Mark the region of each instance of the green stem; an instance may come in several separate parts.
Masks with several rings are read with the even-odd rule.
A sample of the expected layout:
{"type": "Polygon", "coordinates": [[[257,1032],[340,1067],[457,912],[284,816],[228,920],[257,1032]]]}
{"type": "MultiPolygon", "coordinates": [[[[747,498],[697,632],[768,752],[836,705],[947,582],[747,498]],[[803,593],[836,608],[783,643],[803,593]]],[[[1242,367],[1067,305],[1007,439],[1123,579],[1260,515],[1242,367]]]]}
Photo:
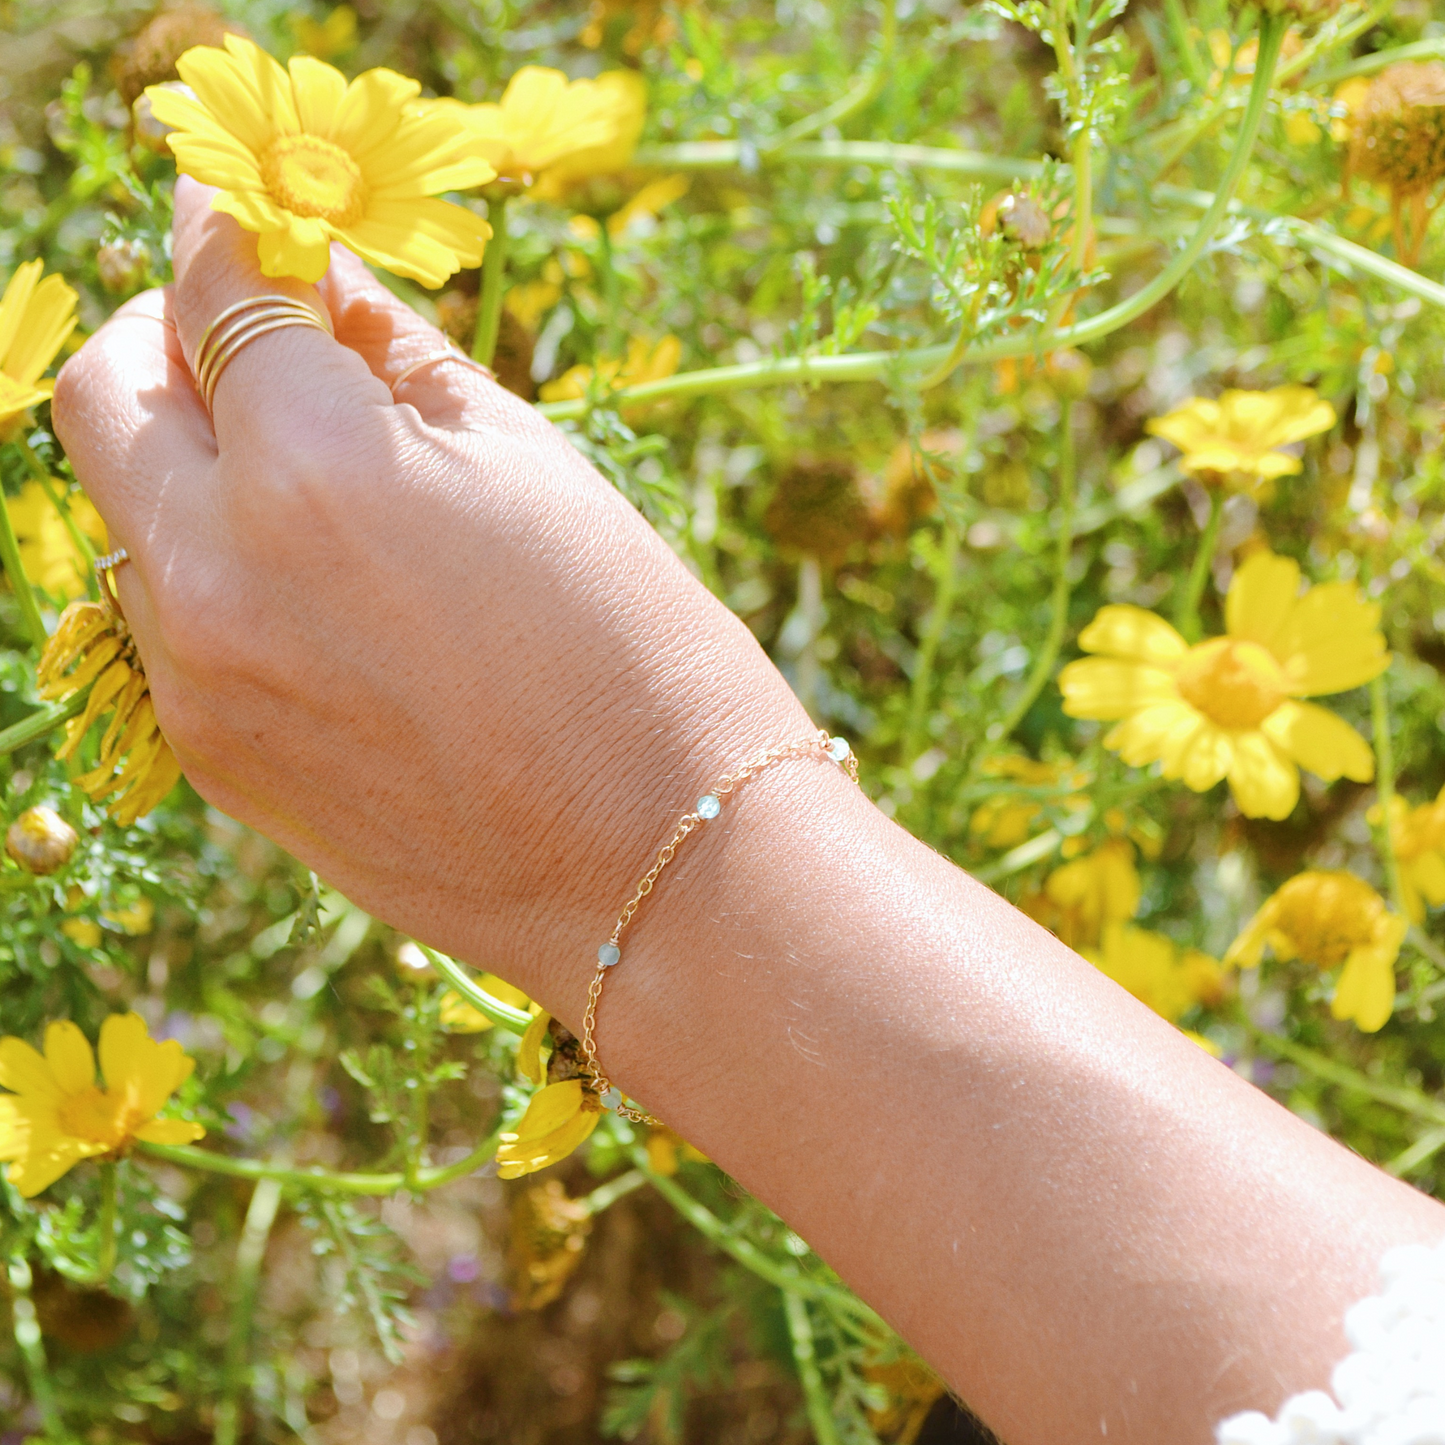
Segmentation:
{"type": "Polygon", "coordinates": [[[97,1223],[98,1235],[97,1260],[92,1284],[103,1285],[110,1279],[115,1267],[117,1255],[117,1189],[118,1163],[108,1159],[100,1165],[100,1181],[101,1197],[97,1223]]]}
{"type": "MultiPolygon", "coordinates": [[[[795,383],[836,383],[881,379],[900,370],[926,373],[920,386],[937,384],[961,364],[976,364],[1094,342],[1126,325],[1168,295],[1187,274],[1231,207],[1233,194],[1248,163],[1266,109],[1271,75],[1282,36],[1282,20],[1267,14],[1261,29],[1260,56],[1243,123],[1221,185],[1187,244],[1153,281],[1116,306],[1054,334],[1021,332],[972,346],[960,342],[911,350],[864,352],[832,356],[776,359],[692,372],[619,390],[609,399],[639,402],[795,383]]],[[[942,150],[839,142],[811,148],[828,153],[813,158],[843,161],[852,158],[866,164],[938,164],[938,168],[1015,177],[1039,174],[1037,162],[995,162],[992,172],[980,172],[975,156],[966,165],[946,166],[936,159],[955,155],[942,150]]],[[[589,401],[582,398],[543,404],[537,409],[552,420],[578,419],[588,413],[589,401]]],[[[648,163],[657,164],[665,148],[656,148],[648,163]]]]}
{"type": "Polygon", "coordinates": [[[1426,1164],[1445,1146],[1445,1126],[1422,1133],[1413,1144],[1383,1166],[1386,1172],[1396,1177],[1404,1177],[1426,1164]]]}
{"type": "Polygon", "coordinates": [[[1386,674],[1382,673],[1371,682],[1372,727],[1376,766],[1377,802],[1382,817],[1376,828],[1376,841],[1392,903],[1402,917],[1408,918],[1393,837],[1395,786],[1395,771],[1388,700],[1386,689],[1386,674]]]}
{"type": "MultiPolygon", "coordinates": [[[[1351,78],[1374,74],[1390,65],[1402,62],[1418,62],[1445,58],[1445,39],[1429,39],[1373,52],[1309,78],[1310,87],[1331,87],[1351,78]]],[[[1367,18],[1371,25],[1381,12],[1386,12],[1392,7],[1385,5],[1378,11],[1371,11],[1367,18]]],[[[1360,28],[1369,28],[1367,23],[1360,28]]]]}
{"type": "Polygon", "coordinates": [[[213,1440],[215,1445],[235,1445],[239,1435],[242,1393],[246,1383],[249,1348],[261,1269],[270,1233],[276,1217],[282,1194],[282,1185],[277,1179],[261,1179],[253,1190],[237,1249],[234,1276],[234,1293],[227,1334],[223,1372],[223,1394],[216,1411],[213,1440]]]}
{"type": "Polygon", "coordinates": [[[46,704],[26,718],[0,732],[0,756],[6,755],[49,733],[56,727],[84,710],[87,694],[82,693],[62,702],[46,704]]]}
{"type": "Polygon", "coordinates": [[[505,193],[493,193],[488,202],[488,220],[492,228],[492,235],[487,244],[482,267],[479,302],[472,349],[472,358],[489,367],[495,355],[508,254],[508,239],[506,211],[508,198],[505,193]]]}
{"type": "Polygon", "coordinates": [[[1001,724],[999,739],[1007,739],[1027,714],[1051,676],[1061,648],[1067,627],[1071,588],[1069,575],[1074,537],[1075,481],[1076,468],[1073,435],[1073,402],[1065,399],[1061,406],[1060,426],[1061,430],[1058,527],[1049,629],[1024,688],[1001,724]]]}
{"type": "Polygon", "coordinates": [[[452,985],[461,996],[494,1024],[518,1035],[524,1034],[532,1021],[532,1016],[524,1010],[517,1009],[494,998],[479,987],[462,966],[448,957],[422,945],[418,945],[426,958],[452,985]]]}
{"type": "Polygon", "coordinates": [[[897,29],[897,0],[884,0],[884,13],[880,32],[878,53],[865,72],[838,100],[785,129],[763,154],[771,154],[781,147],[813,135],[829,126],[840,125],[870,103],[881,91],[888,78],[891,69],[897,29]]]}
{"type": "Polygon", "coordinates": [[[403,1188],[425,1193],[471,1173],[495,1157],[500,1134],[494,1133],[469,1155],[452,1165],[422,1169],[410,1182],[403,1172],[357,1173],[298,1169],[259,1161],[237,1159],[189,1146],[174,1146],[141,1142],[138,1147],[142,1153],[182,1167],[253,1180],[273,1179],[288,1187],[321,1192],[363,1195],[389,1195],[403,1188]]]}
{"type": "Polygon", "coordinates": [[[1215,556],[1222,519],[1224,496],[1221,486],[1209,488],[1210,512],[1201,536],[1176,614],[1176,626],[1181,635],[1191,643],[1199,642],[1201,627],[1198,613],[1199,607],[1215,556]]]}
{"type": "Polygon", "coordinates": [[[619,341],[618,277],[608,221],[604,219],[599,226],[598,238],[604,315],[598,353],[602,358],[615,357],[620,364],[624,360],[623,349],[619,341]]]}
{"type": "Polygon", "coordinates": [[[43,489],[65,525],[73,544],[84,559],[88,570],[87,578],[92,595],[97,591],[93,568],[96,554],[90,541],[76,524],[67,496],[56,492],[53,479],[45,465],[23,437],[16,437],[16,443],[34,478],[43,489]]]}
{"type": "Polygon", "coordinates": [[[1383,1084],[1352,1068],[1272,1033],[1250,1026],[1249,1031],[1255,1042],[1268,1051],[1297,1065],[1324,1081],[1356,1092],[1434,1125],[1445,1125],[1445,1105],[1408,1086],[1383,1084]]]}
{"type": "Polygon", "coordinates": [[[904,738],[904,753],[906,761],[912,761],[921,750],[927,715],[931,700],[936,659],[953,607],[957,591],[961,538],[958,527],[946,516],[943,521],[938,583],[933,606],[920,644],[917,662],[912,680],[909,713],[904,738]]]}
{"type": "MultiPolygon", "coordinates": [[[[1008,181],[1041,177],[1045,169],[1040,161],[998,156],[975,151],[886,142],[828,140],[793,144],[755,153],[759,159],[772,164],[788,163],[920,167],[981,179],[1008,181]]],[[[640,167],[674,170],[723,170],[739,168],[750,154],[741,142],[724,140],[687,142],[639,148],[633,162],[640,167]]]]}
{"type": "Polygon", "coordinates": [[[671,1178],[653,1172],[644,1149],[633,1150],[634,1164],[647,1180],[698,1232],[740,1264],[762,1279],[780,1289],[796,1292],[800,1297],[826,1302],[835,1309],[881,1327],[882,1323],[870,1308],[842,1287],[811,1279],[791,1267],[774,1260],[750,1241],[736,1233],[671,1178]]]}
{"type": "Polygon", "coordinates": [[[817,1362],[814,1336],[805,1300],[792,1289],[784,1288],[781,1292],[788,1326],[793,1358],[803,1392],[808,1419],[817,1445],[839,1445],[839,1437],[823,1379],[817,1362]]]}
{"type": "Polygon", "coordinates": [[[37,653],[45,648],[48,636],[33,590],[24,570],[6,499],[0,494],[0,560],[9,579],[18,604],[24,629],[37,653]]]}
{"type": "Polygon", "coordinates": [[[11,1292],[11,1309],[14,1338],[22,1359],[32,1400],[39,1414],[42,1429],[49,1445],[59,1445],[67,1439],[63,1418],[58,1407],[46,1357],[40,1328],[31,1292],[33,1279],[29,1261],[22,1254],[14,1254],[8,1260],[8,1275],[11,1292]]]}
{"type": "Polygon", "coordinates": [[[583,1200],[590,1216],[597,1216],[622,1198],[648,1183],[647,1176],[637,1169],[633,1169],[591,1191],[583,1200]]]}

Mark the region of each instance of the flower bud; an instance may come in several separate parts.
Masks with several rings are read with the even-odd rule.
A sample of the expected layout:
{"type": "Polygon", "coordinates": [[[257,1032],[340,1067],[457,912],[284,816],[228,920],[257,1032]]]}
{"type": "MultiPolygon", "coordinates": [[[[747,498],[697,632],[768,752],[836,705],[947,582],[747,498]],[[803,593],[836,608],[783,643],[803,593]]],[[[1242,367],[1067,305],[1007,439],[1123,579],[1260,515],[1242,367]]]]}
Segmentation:
{"type": "Polygon", "coordinates": [[[52,874],[64,866],[72,856],[78,840],[77,832],[51,808],[42,805],[28,808],[12,823],[6,834],[6,854],[26,871],[38,875],[52,874]]]}
{"type": "Polygon", "coordinates": [[[1078,401],[1088,394],[1093,369],[1092,364],[1084,354],[1074,348],[1066,348],[1052,353],[1047,357],[1044,368],[1045,381],[1060,400],[1078,401]]]}
{"type": "Polygon", "coordinates": [[[128,294],[142,288],[149,274],[151,257],[148,247],[142,241],[126,238],[119,238],[100,247],[96,257],[98,275],[104,289],[111,294],[128,294]]]}
{"type": "Polygon", "coordinates": [[[1027,250],[1034,250],[1043,246],[1050,237],[1052,226],[1048,214],[1037,200],[1026,192],[1006,192],[987,203],[980,215],[980,229],[986,236],[1001,228],[1005,236],[1027,250]]]}
{"type": "Polygon", "coordinates": [[[185,3],[160,11],[114,54],[111,61],[112,76],[123,101],[132,106],[148,85],[175,79],[177,60],[188,50],[197,46],[223,46],[226,34],[245,35],[244,27],[229,21],[208,6],[197,3],[185,3]]]}
{"type": "MultiPolygon", "coordinates": [[[[134,143],[161,156],[171,156],[168,137],[174,128],[165,124],[155,116],[148,97],[143,94],[132,103],[132,127],[134,143]]],[[[165,87],[194,98],[194,91],[180,82],[169,82],[165,87]]]]}

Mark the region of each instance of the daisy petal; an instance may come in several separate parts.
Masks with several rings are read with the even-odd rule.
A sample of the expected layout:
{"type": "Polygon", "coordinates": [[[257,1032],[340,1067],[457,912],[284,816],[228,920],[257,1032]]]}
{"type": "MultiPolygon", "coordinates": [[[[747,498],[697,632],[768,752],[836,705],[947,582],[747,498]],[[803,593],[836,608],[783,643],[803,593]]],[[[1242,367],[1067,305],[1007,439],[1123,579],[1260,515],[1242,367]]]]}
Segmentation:
{"type": "Polygon", "coordinates": [[[1071,717],[1109,720],[1126,717],[1140,708],[1180,701],[1172,679],[1166,672],[1134,662],[1103,658],[1086,658],[1069,663],[1060,673],[1058,684],[1064,699],[1064,711],[1071,717]]]}
{"type": "Polygon", "coordinates": [[[1102,608],[1079,636],[1079,645],[1084,651],[1103,654],[1156,667],[1168,667],[1183,657],[1188,650],[1188,645],[1175,629],[1154,613],[1130,605],[1110,605],[1102,608]]]}
{"type": "Polygon", "coordinates": [[[6,1037],[0,1040],[0,1085],[21,1095],[58,1104],[64,1096],[49,1064],[39,1052],[19,1038],[6,1037]]]}
{"type": "Polygon", "coordinates": [[[185,1145],[205,1137],[205,1129],[194,1122],[177,1119],[154,1119],[136,1129],[135,1137],[146,1142],[165,1145],[185,1145]]]}
{"type": "Polygon", "coordinates": [[[1345,691],[1370,681],[1388,668],[1390,657],[1378,627],[1380,611],[1378,605],[1364,601],[1353,583],[1330,583],[1317,586],[1299,600],[1275,638],[1274,650],[1295,693],[1306,696],[1323,695],[1345,691]]]}
{"type": "Polygon", "coordinates": [[[1129,766],[1142,767],[1165,759],[1167,775],[1178,776],[1177,768],[1192,736],[1201,728],[1208,726],[1207,720],[1178,698],[1142,708],[1121,722],[1103,740],[1106,747],[1116,750],[1129,766]],[[1169,761],[1175,765],[1172,771],[1168,768],[1169,761]]]}
{"type": "Polygon", "coordinates": [[[1271,714],[1260,727],[1263,732],[1300,766],[1330,783],[1343,776],[1358,782],[1369,782],[1374,777],[1374,757],[1371,748],[1353,727],[1328,710],[1310,703],[1288,702],[1271,714]]]}
{"type": "Polygon", "coordinates": [[[1280,820],[1289,816],[1298,800],[1299,780],[1297,767],[1262,732],[1242,732],[1234,735],[1234,757],[1228,775],[1231,791],[1242,813],[1249,818],[1263,817],[1280,820]]]}
{"type": "Polygon", "coordinates": [[[78,1026],[68,1019],[49,1023],[45,1037],[45,1057],[53,1076],[61,1091],[68,1095],[78,1094],[95,1084],[95,1060],[90,1044],[78,1026]]]}
{"type": "Polygon", "coordinates": [[[1206,792],[1226,776],[1234,764],[1236,749],[1233,734],[1201,719],[1201,724],[1190,733],[1175,757],[1165,759],[1165,775],[1180,778],[1191,791],[1206,792]]]}
{"type": "Polygon", "coordinates": [[[291,57],[288,67],[298,120],[303,132],[329,139],[347,91],[347,81],[342,73],[324,62],[309,56],[300,55],[291,57]]]}
{"type": "Polygon", "coordinates": [[[1253,642],[1280,657],[1274,646],[1275,639],[1294,610],[1300,591],[1300,569],[1293,560],[1262,551],[1249,557],[1238,569],[1229,587],[1226,599],[1226,630],[1230,636],[1253,642]]]}

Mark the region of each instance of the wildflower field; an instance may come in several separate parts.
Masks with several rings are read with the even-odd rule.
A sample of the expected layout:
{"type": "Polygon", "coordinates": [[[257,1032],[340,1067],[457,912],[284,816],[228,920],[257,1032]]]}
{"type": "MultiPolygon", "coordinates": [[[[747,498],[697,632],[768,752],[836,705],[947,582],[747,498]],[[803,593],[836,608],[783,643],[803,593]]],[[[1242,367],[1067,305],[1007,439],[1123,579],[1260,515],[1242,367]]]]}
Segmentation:
{"type": "Polygon", "coordinates": [[[926,1368],[786,1227],[681,1138],[608,1109],[574,1035],[508,983],[402,937],[190,791],[166,742],[138,652],[94,563],[109,541],[49,426],[54,371],[123,300],[169,279],[169,203],[178,168],[218,188],[271,275],[318,279],[335,240],[565,431],[763,643],[821,726],[850,740],[876,805],[1007,897],[1246,1079],[1392,1173],[1445,1198],[1445,896],[1445,236],[1445,11],[1422,0],[990,0],[735,0],[359,0],[339,7],[278,1],[0,0],[0,779],[0,1442],[395,1442],[920,1442],[987,1438],[926,1368]]]}

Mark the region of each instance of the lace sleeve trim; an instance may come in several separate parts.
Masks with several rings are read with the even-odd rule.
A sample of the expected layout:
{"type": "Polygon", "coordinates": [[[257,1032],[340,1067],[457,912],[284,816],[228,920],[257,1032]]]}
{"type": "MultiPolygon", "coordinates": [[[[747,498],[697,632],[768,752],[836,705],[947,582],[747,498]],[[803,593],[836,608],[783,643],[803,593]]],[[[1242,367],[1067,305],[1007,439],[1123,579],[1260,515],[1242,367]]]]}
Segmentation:
{"type": "Polygon", "coordinates": [[[1396,1248],[1386,1253],[1381,1266],[1383,1293],[1358,1302],[1345,1313],[1345,1333],[1354,1350],[1332,1371],[1332,1394],[1315,1390],[1290,1398],[1273,1421],[1257,1410],[1237,1415],[1217,1426],[1217,1445],[1445,1445],[1445,1242],[1432,1248],[1418,1245],[1396,1248]]]}

